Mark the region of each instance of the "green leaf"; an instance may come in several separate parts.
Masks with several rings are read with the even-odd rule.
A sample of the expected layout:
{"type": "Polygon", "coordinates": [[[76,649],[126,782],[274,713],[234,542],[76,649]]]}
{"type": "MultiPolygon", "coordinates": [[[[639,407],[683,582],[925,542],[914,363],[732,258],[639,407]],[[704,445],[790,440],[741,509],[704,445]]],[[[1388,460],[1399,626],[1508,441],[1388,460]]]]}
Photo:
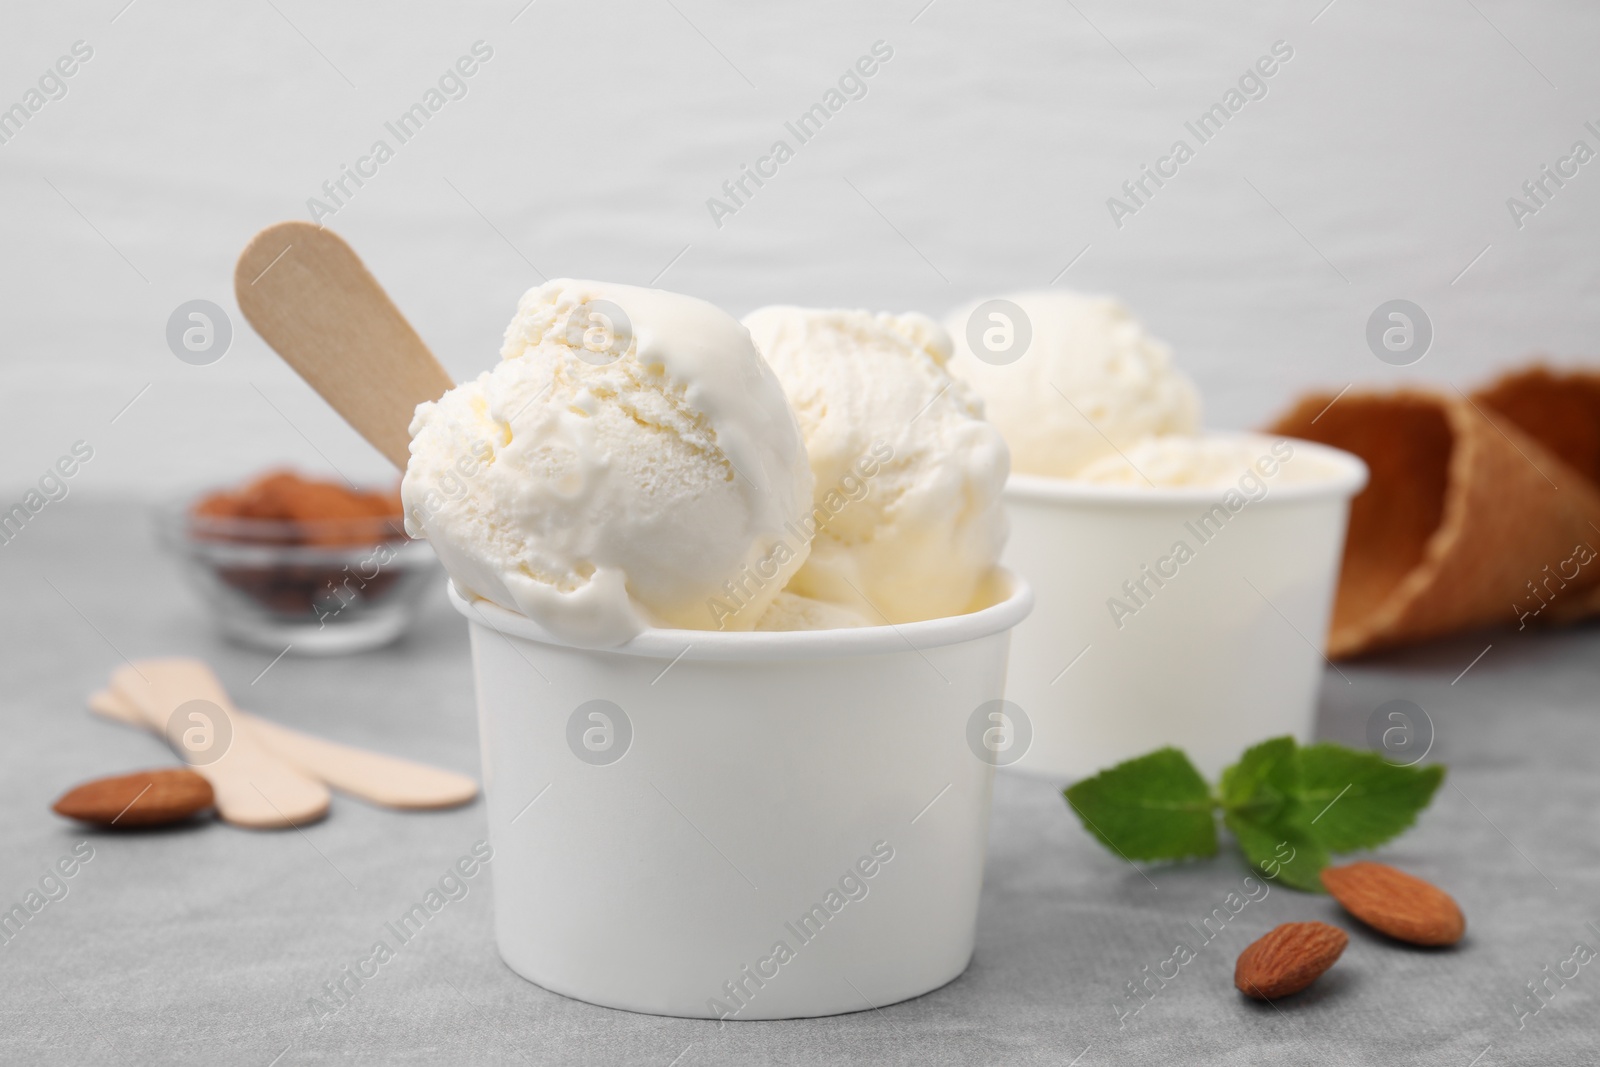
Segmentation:
{"type": "Polygon", "coordinates": [[[1109,768],[1064,790],[1064,797],[1092,835],[1129,860],[1174,860],[1194,856],[1212,856],[1217,850],[1214,803],[1207,784],[1182,751],[1167,747],[1109,768]]]}
{"type": "Polygon", "coordinates": [[[1321,892],[1320,871],[1330,862],[1330,853],[1371,848],[1403,832],[1430,801],[1444,776],[1444,767],[1395,767],[1378,754],[1325,743],[1302,748],[1288,736],[1270,739],[1251,747],[1222,775],[1215,801],[1186,755],[1168,747],[1111,768],[1066,790],[1064,796],[1092,835],[1127,859],[1171,860],[1216,854],[1217,844],[1214,810],[1220,803],[1225,821],[1250,865],[1262,878],[1301,890],[1321,892]]]}
{"type": "Polygon", "coordinates": [[[1323,742],[1299,750],[1299,802],[1306,814],[1307,826],[1329,850],[1340,853],[1372,848],[1397,836],[1413,824],[1418,813],[1428,805],[1446,773],[1443,766],[1410,767],[1393,765],[1376,752],[1355,750],[1323,742]]]}
{"type": "Polygon", "coordinates": [[[1284,736],[1259,743],[1247,750],[1236,764],[1224,770],[1220,784],[1220,797],[1225,810],[1239,810],[1253,805],[1270,806],[1280,802],[1293,792],[1298,779],[1298,767],[1295,761],[1296,743],[1292,736],[1284,736]]]}
{"type": "Polygon", "coordinates": [[[1226,824],[1237,840],[1249,863],[1261,876],[1302,890],[1321,891],[1319,872],[1328,863],[1328,852],[1314,833],[1302,799],[1303,787],[1297,745],[1293,737],[1285,736],[1261,742],[1245,752],[1238,763],[1223,772],[1220,790],[1226,824]]]}
{"type": "Polygon", "coordinates": [[[1312,892],[1322,892],[1319,873],[1329,862],[1328,852],[1291,809],[1286,808],[1273,820],[1254,820],[1247,816],[1232,812],[1225,815],[1225,823],[1234,835],[1252,868],[1264,879],[1275,880],[1296,889],[1312,892]]]}

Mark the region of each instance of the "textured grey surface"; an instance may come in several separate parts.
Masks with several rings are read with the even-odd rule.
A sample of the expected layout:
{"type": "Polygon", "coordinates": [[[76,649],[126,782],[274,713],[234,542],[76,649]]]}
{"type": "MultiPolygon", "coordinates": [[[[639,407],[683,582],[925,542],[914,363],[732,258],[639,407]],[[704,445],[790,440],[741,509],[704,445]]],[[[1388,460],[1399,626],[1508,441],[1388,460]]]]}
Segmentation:
{"type": "Polygon", "coordinates": [[[8,907],[81,840],[95,855],[0,953],[0,1061],[8,1063],[635,1063],[663,1065],[840,1062],[929,1064],[1272,1063],[1581,1064],[1597,1059],[1600,968],[1586,966],[1520,1029],[1510,1006],[1542,966],[1566,960],[1578,939],[1600,948],[1585,922],[1600,923],[1597,755],[1600,633],[1482,634],[1327,673],[1319,723],[1322,736],[1358,744],[1373,707],[1399,696],[1429,711],[1451,777],[1417,829],[1379,855],[1450,889],[1469,915],[1468,939],[1453,951],[1405,951],[1355,929],[1340,965],[1311,991],[1276,1008],[1244,1002],[1230,987],[1236,953],[1276,922],[1315,918],[1344,923],[1331,901],[1278,889],[1247,907],[1124,1027],[1116,1019],[1124,984],[1169,955],[1174,941],[1241,883],[1237,857],[1138,872],[1089,841],[1050,787],[1008,776],[999,778],[975,960],[951,985],[911,1002],[840,1018],[728,1025],[626,1014],[567,1000],[516,978],[494,953],[488,878],[480,876],[322,1027],[305,1003],[486,832],[482,804],[440,814],[394,814],[337,797],[331,818],[302,832],[250,833],[219,825],[136,835],[84,834],[46,810],[59,791],[84,778],[168,761],[155,739],[89,716],[81,698],[126,656],[189,652],[210,658],[242,705],[333,737],[477,771],[466,630],[439,595],[407,641],[383,653],[323,661],[286,658],[252,684],[271,657],[220,644],[153,545],[144,508],[73,500],[52,506],[0,553],[6,730],[0,752],[0,898],[8,907]]]}

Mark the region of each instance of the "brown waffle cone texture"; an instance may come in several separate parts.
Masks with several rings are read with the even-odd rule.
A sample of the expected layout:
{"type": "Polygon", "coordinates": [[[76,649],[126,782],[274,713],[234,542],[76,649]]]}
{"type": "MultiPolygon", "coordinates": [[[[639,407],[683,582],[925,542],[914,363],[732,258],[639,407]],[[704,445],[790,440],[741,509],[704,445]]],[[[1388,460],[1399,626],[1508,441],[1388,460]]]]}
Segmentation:
{"type": "Polygon", "coordinates": [[[1600,614],[1600,557],[1578,564],[1577,550],[1600,551],[1600,374],[1534,367],[1505,376],[1469,397],[1456,391],[1404,390],[1306,396],[1271,425],[1270,431],[1332,445],[1360,456],[1371,470],[1371,481],[1354,500],[1328,643],[1329,656],[1348,657],[1482,626],[1545,624],[1600,614]]]}

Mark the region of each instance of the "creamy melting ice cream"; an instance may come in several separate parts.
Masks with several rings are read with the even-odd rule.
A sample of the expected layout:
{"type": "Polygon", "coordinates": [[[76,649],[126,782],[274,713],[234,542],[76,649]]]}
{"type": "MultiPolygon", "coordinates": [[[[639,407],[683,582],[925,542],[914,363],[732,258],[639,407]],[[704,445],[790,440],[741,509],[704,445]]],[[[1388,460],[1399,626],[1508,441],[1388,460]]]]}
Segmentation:
{"type": "Polygon", "coordinates": [[[1022,358],[1000,366],[974,356],[966,335],[976,303],[954,312],[946,321],[957,348],[949,367],[982,395],[988,419],[1001,429],[1011,449],[1013,469],[1020,473],[1069,478],[1090,463],[1153,435],[1196,433],[1200,420],[1200,402],[1194,384],[1172,365],[1170,348],[1150,335],[1118,300],[1060,291],[1013,294],[1005,298],[1020,307],[1030,321],[1031,340],[1022,358]]]}
{"type": "Polygon", "coordinates": [[[814,534],[810,556],[787,590],[801,600],[780,602],[762,628],[810,628],[817,620],[834,627],[852,614],[869,624],[902,623],[966,612],[996,564],[1008,530],[1000,496],[1008,471],[1008,449],[998,430],[983,419],[982,401],[947,369],[952,344],[944,329],[928,317],[778,306],[758,310],[744,318],[758,349],[776,372],[798,416],[815,482],[815,497],[805,525],[814,534]]]}
{"type": "Polygon", "coordinates": [[[1254,471],[1272,480],[1273,485],[1300,484],[1339,477],[1341,473],[1318,458],[1296,454],[1294,443],[1283,438],[1252,434],[1220,434],[1197,437],[1169,436],[1148,438],[1129,447],[1123,454],[1101,457],[1075,474],[1072,481],[1137,488],[1225,488],[1237,484],[1242,476],[1254,471]]]}
{"type": "Polygon", "coordinates": [[[812,478],[799,428],[780,384],[739,323],[707,302],[663,291],[584,281],[553,280],[524,294],[506,334],[499,365],[417,409],[411,428],[411,456],[402,485],[408,533],[429,539],[460,590],[520,612],[563,639],[590,646],[619,644],[649,625],[703,629],[752,629],[807,557],[808,544],[791,531],[811,513],[812,478]]]}
{"type": "Polygon", "coordinates": [[[787,631],[850,628],[874,625],[880,622],[846,606],[829,603],[786,590],[778,596],[760,617],[756,629],[764,631],[787,631]]]}

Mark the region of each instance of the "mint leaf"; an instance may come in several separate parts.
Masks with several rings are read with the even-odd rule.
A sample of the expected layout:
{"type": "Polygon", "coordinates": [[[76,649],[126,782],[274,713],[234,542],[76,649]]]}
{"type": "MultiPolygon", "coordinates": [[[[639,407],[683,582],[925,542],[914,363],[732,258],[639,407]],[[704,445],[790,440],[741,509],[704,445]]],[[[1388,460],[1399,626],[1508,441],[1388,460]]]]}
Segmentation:
{"type": "Polygon", "coordinates": [[[1092,836],[1130,860],[1174,860],[1194,856],[1212,856],[1218,849],[1212,796],[1204,779],[1182,752],[1170,746],[1117,765],[1064,790],[1064,797],[1092,836]]]}
{"type": "Polygon", "coordinates": [[[1251,867],[1264,879],[1278,881],[1293,888],[1310,892],[1322,892],[1319,873],[1329,862],[1328,852],[1291,809],[1285,808],[1272,820],[1258,820],[1231,811],[1224,816],[1226,824],[1238,842],[1251,867]]]}
{"type": "Polygon", "coordinates": [[[1249,807],[1277,806],[1294,791],[1298,780],[1298,767],[1295,760],[1297,746],[1293,737],[1284,736],[1259,743],[1247,750],[1236,764],[1224,770],[1220,784],[1220,797],[1225,810],[1239,810],[1249,807]]]}
{"type": "Polygon", "coordinates": [[[1293,737],[1286,736],[1263,741],[1244,752],[1239,762],[1223,771],[1220,790],[1225,823],[1234,835],[1251,866],[1264,878],[1278,880],[1300,890],[1321,891],[1319,873],[1329,860],[1328,852],[1315,834],[1303,801],[1303,783],[1298,747],[1293,737]]]}
{"type": "Polygon", "coordinates": [[[1393,765],[1376,752],[1354,750],[1323,742],[1299,750],[1299,803],[1304,809],[1310,830],[1329,850],[1340,853],[1372,848],[1389,840],[1414,824],[1417,814],[1428,805],[1446,773],[1442,766],[1410,767],[1393,765]]]}
{"type": "Polygon", "coordinates": [[[1216,799],[1211,798],[1204,781],[1182,751],[1168,747],[1113,767],[1064,791],[1065,797],[1092,836],[1130,860],[1170,860],[1215,854],[1217,847],[1214,811],[1218,805],[1249,864],[1261,877],[1301,890],[1321,892],[1320,873],[1334,853],[1375,847],[1404,831],[1431,800],[1445,774],[1443,766],[1405,767],[1390,764],[1380,755],[1324,742],[1303,748],[1287,735],[1256,744],[1222,774],[1216,799]]]}

